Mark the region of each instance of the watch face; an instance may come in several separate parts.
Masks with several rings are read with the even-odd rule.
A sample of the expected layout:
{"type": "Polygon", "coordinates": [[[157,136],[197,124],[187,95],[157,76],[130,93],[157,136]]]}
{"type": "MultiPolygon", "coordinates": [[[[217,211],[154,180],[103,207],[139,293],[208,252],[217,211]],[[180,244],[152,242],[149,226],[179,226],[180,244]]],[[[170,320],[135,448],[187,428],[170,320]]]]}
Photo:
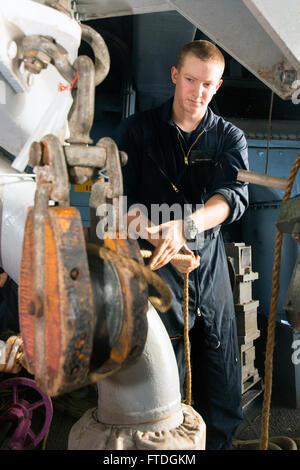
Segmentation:
{"type": "Polygon", "coordinates": [[[198,232],[197,228],[193,220],[189,219],[186,219],[185,222],[185,229],[184,231],[186,239],[190,240],[195,238],[198,232]]]}
{"type": "Polygon", "coordinates": [[[197,234],[197,230],[192,230],[190,233],[190,239],[195,239],[195,238],[197,234]]]}

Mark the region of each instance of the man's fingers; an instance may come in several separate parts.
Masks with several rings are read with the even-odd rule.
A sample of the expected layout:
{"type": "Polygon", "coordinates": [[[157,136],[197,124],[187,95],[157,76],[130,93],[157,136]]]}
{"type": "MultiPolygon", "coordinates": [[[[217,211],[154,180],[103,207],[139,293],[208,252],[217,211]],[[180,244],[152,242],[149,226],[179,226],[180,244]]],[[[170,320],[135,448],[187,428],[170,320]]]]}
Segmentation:
{"type": "Polygon", "coordinates": [[[169,241],[165,241],[160,245],[158,246],[154,252],[152,257],[150,260],[148,267],[151,269],[158,269],[169,262],[174,256],[176,252],[173,248],[169,246],[169,241]]]}
{"type": "Polygon", "coordinates": [[[178,260],[174,259],[172,263],[175,267],[177,269],[182,273],[184,274],[186,273],[190,273],[200,265],[200,256],[198,255],[192,258],[191,256],[190,260],[186,260],[182,259],[183,260],[178,260]]]}
{"type": "Polygon", "coordinates": [[[194,257],[194,252],[193,254],[192,250],[189,249],[187,245],[183,245],[182,249],[181,250],[182,253],[184,254],[193,255],[194,257]]]}
{"type": "MultiPolygon", "coordinates": [[[[152,256],[149,262],[148,267],[152,270],[156,270],[162,267],[170,262],[175,256],[178,252],[173,248],[169,246],[170,240],[165,240],[162,244],[157,247],[152,256]]],[[[182,267],[180,268],[181,272],[190,272],[199,266],[200,262],[200,255],[195,256],[193,252],[188,249],[181,254],[188,256],[186,260],[182,259],[180,262],[182,267]]]]}
{"type": "Polygon", "coordinates": [[[160,234],[158,235],[160,235],[162,230],[160,225],[156,226],[151,226],[145,227],[146,231],[152,235],[160,234]]]}
{"type": "Polygon", "coordinates": [[[180,272],[187,273],[192,271],[198,267],[200,263],[200,259],[199,255],[195,256],[193,252],[187,255],[189,258],[185,260],[185,259],[178,260],[174,259],[177,253],[174,249],[170,249],[166,248],[160,256],[156,257],[154,253],[153,258],[149,264],[148,267],[153,270],[157,270],[173,260],[177,265],[180,272]]]}
{"type": "Polygon", "coordinates": [[[165,252],[158,256],[152,259],[150,263],[149,264],[150,269],[156,270],[165,265],[173,258],[174,254],[172,251],[166,250],[165,251],[165,252]]]}
{"type": "Polygon", "coordinates": [[[166,246],[164,241],[163,243],[157,246],[151,258],[150,259],[148,266],[151,269],[153,269],[155,265],[159,262],[162,257],[165,250],[166,250],[166,246]]]}

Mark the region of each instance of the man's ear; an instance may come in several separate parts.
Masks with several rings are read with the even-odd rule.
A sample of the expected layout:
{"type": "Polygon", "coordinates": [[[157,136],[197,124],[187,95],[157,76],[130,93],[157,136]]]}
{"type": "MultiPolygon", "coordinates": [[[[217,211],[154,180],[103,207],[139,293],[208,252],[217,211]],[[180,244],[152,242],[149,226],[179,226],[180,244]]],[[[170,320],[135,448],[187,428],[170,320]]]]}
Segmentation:
{"type": "Polygon", "coordinates": [[[223,82],[223,81],[221,78],[217,86],[216,87],[216,91],[219,89],[223,82]]]}
{"type": "Polygon", "coordinates": [[[178,69],[174,66],[172,66],[171,71],[171,79],[174,85],[175,83],[176,85],[178,73],[178,69]]]}

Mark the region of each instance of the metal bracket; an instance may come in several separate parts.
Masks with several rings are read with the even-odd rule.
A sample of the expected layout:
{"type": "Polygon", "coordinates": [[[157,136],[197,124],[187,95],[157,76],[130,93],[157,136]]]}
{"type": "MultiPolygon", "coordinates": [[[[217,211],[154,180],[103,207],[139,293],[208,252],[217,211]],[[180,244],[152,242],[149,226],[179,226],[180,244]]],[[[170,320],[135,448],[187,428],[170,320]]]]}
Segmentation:
{"type": "Polygon", "coordinates": [[[55,66],[64,79],[71,83],[73,82],[76,76],[76,70],[69,61],[66,50],[60,45],[55,42],[53,38],[46,37],[38,35],[29,35],[22,38],[21,43],[22,50],[21,57],[23,60],[25,69],[34,74],[38,74],[51,63],[55,66]]]}
{"type": "Polygon", "coordinates": [[[45,233],[44,234],[45,220],[48,216],[49,200],[51,199],[61,206],[66,208],[69,204],[68,175],[64,156],[61,145],[56,137],[52,135],[48,135],[39,143],[34,143],[31,152],[31,163],[34,159],[34,170],[36,174],[36,185],[35,202],[33,212],[34,252],[34,266],[35,278],[34,295],[29,307],[30,314],[34,315],[38,318],[42,316],[44,311],[44,298],[45,280],[43,275],[44,271],[45,233]]]}
{"type": "Polygon", "coordinates": [[[37,195],[40,188],[44,183],[50,183],[49,198],[59,205],[65,207],[69,206],[69,181],[67,167],[63,150],[61,145],[57,137],[53,135],[48,135],[43,138],[41,142],[34,142],[30,149],[30,164],[34,169],[34,171],[37,175],[36,181],[37,183],[37,195]]]}

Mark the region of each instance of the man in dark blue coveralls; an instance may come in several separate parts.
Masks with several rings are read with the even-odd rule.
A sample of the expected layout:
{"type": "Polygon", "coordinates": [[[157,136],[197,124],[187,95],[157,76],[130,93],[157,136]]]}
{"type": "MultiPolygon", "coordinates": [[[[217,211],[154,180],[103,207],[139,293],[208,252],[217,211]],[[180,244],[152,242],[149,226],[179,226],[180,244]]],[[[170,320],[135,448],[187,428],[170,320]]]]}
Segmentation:
{"type": "Polygon", "coordinates": [[[231,449],[233,435],[242,418],[240,363],[236,332],[234,307],[223,241],[220,231],[221,224],[228,224],[239,219],[249,204],[247,185],[237,181],[238,169],[248,169],[247,144],[242,131],[213,113],[208,105],[221,84],[225,64],[223,55],[218,48],[208,41],[194,41],[181,49],[176,66],[171,69],[171,78],[175,86],[174,97],[157,108],[135,114],[122,122],[116,139],[119,149],[128,152],[128,164],[123,168],[124,194],[127,198],[129,228],[134,225],[140,235],[139,242],[142,249],[156,248],[147,266],[156,271],[167,284],[172,294],[172,307],[161,318],[170,336],[177,360],[182,391],[184,395],[185,368],[183,332],[183,289],[184,273],[189,272],[189,319],[191,354],[193,407],[205,420],[207,428],[207,449],[214,450],[231,449]],[[155,208],[162,204],[166,207],[183,208],[180,216],[170,216],[168,220],[157,220],[155,208]],[[172,259],[179,251],[191,256],[182,261],[172,259]]]}

